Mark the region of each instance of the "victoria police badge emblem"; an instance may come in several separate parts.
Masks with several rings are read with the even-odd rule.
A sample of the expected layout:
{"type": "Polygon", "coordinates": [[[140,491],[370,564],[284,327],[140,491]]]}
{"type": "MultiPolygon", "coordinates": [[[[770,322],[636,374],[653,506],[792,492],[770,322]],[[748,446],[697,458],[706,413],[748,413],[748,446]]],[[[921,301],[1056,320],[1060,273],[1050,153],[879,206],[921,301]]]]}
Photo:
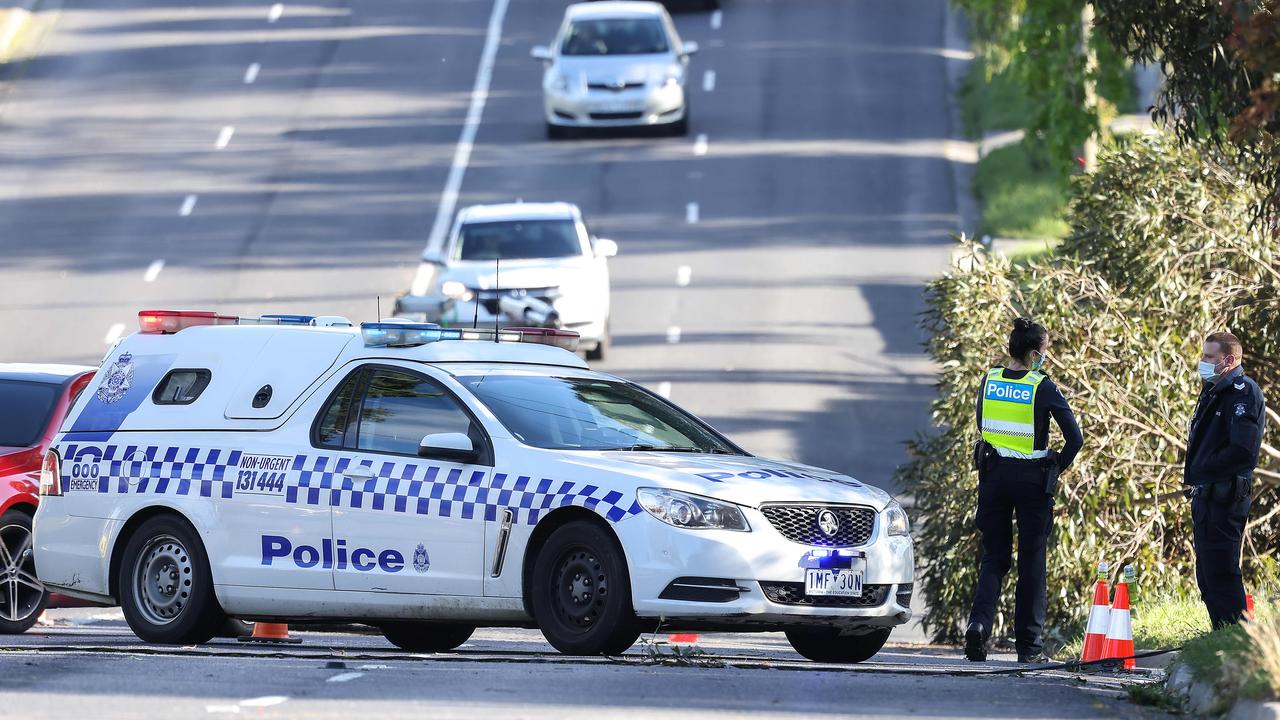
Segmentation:
{"type": "Polygon", "coordinates": [[[420,573],[424,573],[428,570],[430,565],[429,561],[429,557],[424,545],[420,543],[415,550],[413,557],[413,566],[416,571],[420,573]]]}
{"type": "Polygon", "coordinates": [[[1245,415],[1247,408],[1245,403],[1240,403],[1235,405],[1234,410],[1236,416],[1241,416],[1245,415]]]}
{"type": "Polygon", "coordinates": [[[108,369],[104,380],[96,392],[97,399],[104,404],[112,404],[123,398],[131,386],[134,374],[133,358],[131,353],[124,352],[117,359],[108,369]]]}

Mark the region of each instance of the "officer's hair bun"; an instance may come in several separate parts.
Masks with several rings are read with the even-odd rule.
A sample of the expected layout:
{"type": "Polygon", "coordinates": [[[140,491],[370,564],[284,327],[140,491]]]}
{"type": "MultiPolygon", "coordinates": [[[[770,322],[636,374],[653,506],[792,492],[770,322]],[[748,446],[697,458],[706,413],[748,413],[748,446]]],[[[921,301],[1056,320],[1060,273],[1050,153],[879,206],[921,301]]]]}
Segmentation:
{"type": "Polygon", "coordinates": [[[1039,351],[1044,345],[1048,337],[1047,328],[1027,318],[1019,317],[1014,322],[1008,341],[1008,350],[1011,357],[1026,364],[1029,354],[1033,351],[1039,351]]]}
{"type": "Polygon", "coordinates": [[[1014,331],[1023,331],[1030,330],[1035,324],[1034,322],[1026,318],[1020,317],[1015,319],[1013,327],[1014,331]]]}

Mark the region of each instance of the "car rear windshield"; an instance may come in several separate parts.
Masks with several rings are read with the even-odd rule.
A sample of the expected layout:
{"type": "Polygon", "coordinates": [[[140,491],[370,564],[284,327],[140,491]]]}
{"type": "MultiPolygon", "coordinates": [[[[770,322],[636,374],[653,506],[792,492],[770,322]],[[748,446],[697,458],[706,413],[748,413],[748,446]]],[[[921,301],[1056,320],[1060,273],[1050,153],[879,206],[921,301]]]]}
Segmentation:
{"type": "Polygon", "coordinates": [[[473,261],[520,259],[560,258],[579,256],[583,253],[575,222],[568,219],[550,220],[533,220],[468,223],[462,226],[459,239],[454,251],[454,260],[473,261]]]}
{"type": "Polygon", "coordinates": [[[36,445],[49,420],[55,406],[60,388],[57,384],[12,380],[0,380],[0,446],[13,447],[27,447],[36,445]]]}
{"type": "Polygon", "coordinates": [[[630,450],[675,451],[740,454],[737,450],[696,419],[639,387],[624,382],[590,378],[491,374],[483,376],[464,376],[457,379],[493,412],[512,435],[525,444],[541,448],[561,450],[630,450]]]}
{"type": "Polygon", "coordinates": [[[669,52],[669,45],[662,22],[657,18],[620,18],[581,20],[573,22],[567,31],[560,50],[561,55],[570,56],[656,54],[669,52]]]}

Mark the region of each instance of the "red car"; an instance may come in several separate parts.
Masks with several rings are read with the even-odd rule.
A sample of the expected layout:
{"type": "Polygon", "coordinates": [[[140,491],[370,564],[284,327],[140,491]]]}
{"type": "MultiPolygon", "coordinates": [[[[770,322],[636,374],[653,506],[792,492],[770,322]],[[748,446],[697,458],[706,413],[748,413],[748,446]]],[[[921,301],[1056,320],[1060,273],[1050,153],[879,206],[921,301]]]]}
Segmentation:
{"type": "Polygon", "coordinates": [[[0,634],[22,633],[31,627],[49,602],[49,595],[36,576],[32,548],[32,520],[38,501],[38,479],[45,453],[71,405],[93,376],[94,368],[78,366],[0,363],[0,634]]]}

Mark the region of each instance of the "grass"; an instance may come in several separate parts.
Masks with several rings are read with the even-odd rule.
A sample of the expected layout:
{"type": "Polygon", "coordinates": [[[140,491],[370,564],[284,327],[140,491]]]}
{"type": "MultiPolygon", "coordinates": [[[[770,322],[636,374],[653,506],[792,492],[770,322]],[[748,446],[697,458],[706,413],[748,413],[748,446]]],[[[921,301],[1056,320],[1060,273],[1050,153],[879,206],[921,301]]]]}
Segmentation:
{"type": "MultiPolygon", "coordinates": [[[[1171,596],[1147,600],[1137,593],[1133,598],[1132,628],[1136,652],[1182,647],[1188,642],[1209,632],[1209,623],[1206,608],[1198,599],[1180,596],[1171,596]]],[[[1076,659],[1080,657],[1084,638],[1077,636],[1063,646],[1055,655],[1058,659],[1076,659]]]]}
{"type": "Polygon", "coordinates": [[[1057,239],[1064,237],[1070,228],[1062,217],[1068,202],[1070,185],[1067,177],[1045,160],[1039,158],[1029,142],[1025,141],[995,150],[979,161],[973,179],[973,191],[984,206],[980,234],[1006,238],[1057,239]]]}
{"type": "Polygon", "coordinates": [[[970,137],[979,138],[988,132],[1022,128],[1027,122],[1032,110],[1030,104],[1008,71],[994,73],[989,81],[986,77],[986,63],[980,55],[974,62],[961,88],[960,107],[965,128],[970,137]]]}

